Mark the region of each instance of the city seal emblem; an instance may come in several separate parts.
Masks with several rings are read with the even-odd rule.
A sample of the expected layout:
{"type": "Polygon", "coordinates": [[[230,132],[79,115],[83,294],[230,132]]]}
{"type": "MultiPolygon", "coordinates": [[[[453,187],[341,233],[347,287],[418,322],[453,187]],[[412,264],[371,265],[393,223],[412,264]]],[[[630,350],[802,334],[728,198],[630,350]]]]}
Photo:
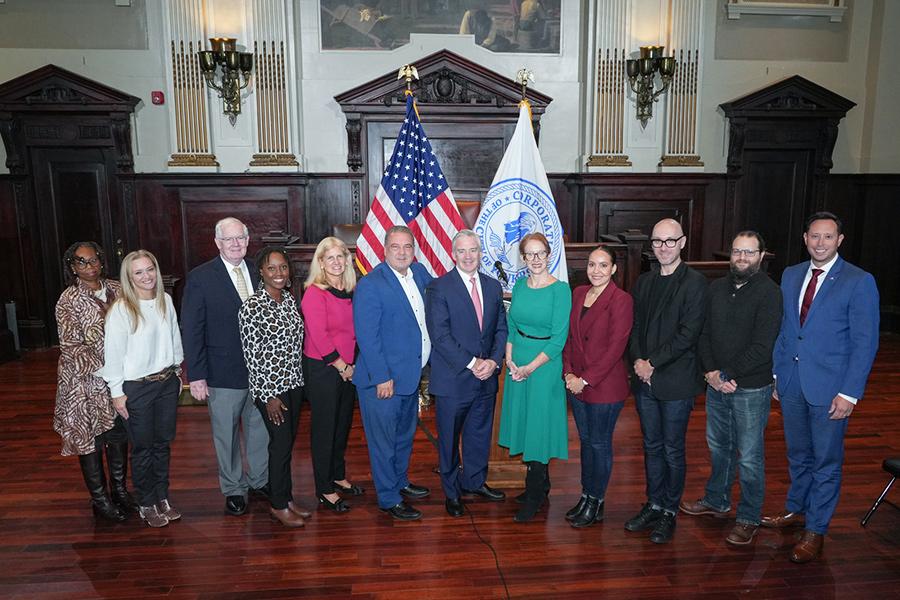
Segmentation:
{"type": "Polygon", "coordinates": [[[559,265],[561,252],[563,248],[563,231],[556,213],[555,204],[551,196],[532,182],[521,178],[512,178],[495,183],[488,192],[474,229],[481,239],[482,249],[481,271],[496,278],[501,267],[509,281],[503,285],[506,291],[511,291],[516,280],[527,274],[525,265],[519,253],[519,242],[525,235],[536,232],[544,234],[549,242],[551,249],[548,265],[549,272],[554,272],[559,265]]]}

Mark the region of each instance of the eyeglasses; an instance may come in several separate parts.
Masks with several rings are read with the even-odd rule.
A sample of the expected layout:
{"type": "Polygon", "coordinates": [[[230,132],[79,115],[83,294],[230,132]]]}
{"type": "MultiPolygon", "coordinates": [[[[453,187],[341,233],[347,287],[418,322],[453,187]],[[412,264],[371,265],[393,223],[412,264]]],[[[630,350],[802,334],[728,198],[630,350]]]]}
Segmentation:
{"type": "Polygon", "coordinates": [[[664,243],[667,248],[674,248],[678,242],[686,236],[682,235],[677,238],[671,238],[663,240],[661,239],[651,239],[651,244],[653,248],[661,248],[664,243]]]}
{"type": "Polygon", "coordinates": [[[743,249],[735,249],[737,248],[731,250],[731,256],[735,257],[739,257],[742,255],[748,258],[755,256],[760,252],[759,250],[743,249]]]}
{"type": "Polygon", "coordinates": [[[85,259],[81,257],[75,257],[72,262],[76,268],[80,269],[84,269],[90,266],[97,266],[100,262],[99,258],[95,257],[89,259],[85,259]]]}
{"type": "Polygon", "coordinates": [[[542,260],[548,257],[548,251],[540,251],[538,252],[526,252],[522,254],[526,260],[532,260],[537,259],[542,260]]]}
{"type": "Polygon", "coordinates": [[[244,243],[248,240],[249,236],[247,235],[241,235],[239,236],[220,237],[216,239],[218,239],[226,244],[230,244],[234,242],[244,243]]]}

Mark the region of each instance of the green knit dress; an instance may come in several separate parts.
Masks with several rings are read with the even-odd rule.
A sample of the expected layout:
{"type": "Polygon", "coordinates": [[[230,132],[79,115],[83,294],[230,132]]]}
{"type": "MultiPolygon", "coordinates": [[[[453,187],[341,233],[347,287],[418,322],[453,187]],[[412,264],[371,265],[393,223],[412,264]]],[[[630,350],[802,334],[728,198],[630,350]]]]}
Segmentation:
{"type": "Polygon", "coordinates": [[[533,289],[527,286],[527,277],[522,277],[514,284],[511,307],[508,313],[509,334],[508,340],[512,345],[512,360],[516,365],[524,366],[542,351],[551,359],[537,369],[524,381],[514,382],[509,372],[506,374],[498,444],[509,449],[511,455],[523,454],[523,460],[548,463],[551,458],[568,459],[568,422],[565,384],[562,378],[562,352],[568,333],[571,304],[571,289],[567,283],[559,281],[543,288],[533,289]]]}

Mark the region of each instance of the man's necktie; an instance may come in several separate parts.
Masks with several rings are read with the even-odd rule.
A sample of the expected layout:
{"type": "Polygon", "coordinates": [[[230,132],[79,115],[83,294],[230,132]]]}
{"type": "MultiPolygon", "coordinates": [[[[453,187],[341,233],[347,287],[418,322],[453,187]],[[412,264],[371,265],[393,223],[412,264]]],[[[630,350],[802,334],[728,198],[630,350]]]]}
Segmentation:
{"type": "Polygon", "coordinates": [[[237,284],[237,290],[242,302],[246,300],[250,296],[248,289],[246,281],[243,275],[242,270],[239,266],[232,268],[235,275],[237,284]]]}
{"type": "Polygon", "coordinates": [[[801,327],[804,323],[816,293],[817,282],[818,278],[824,271],[821,269],[812,269],[812,275],[805,291],[801,307],[799,320],[801,327]]]}
{"type": "Polygon", "coordinates": [[[479,330],[483,328],[483,311],[482,304],[476,283],[474,275],[470,277],[471,291],[471,297],[474,307],[479,326],[479,330]]]}

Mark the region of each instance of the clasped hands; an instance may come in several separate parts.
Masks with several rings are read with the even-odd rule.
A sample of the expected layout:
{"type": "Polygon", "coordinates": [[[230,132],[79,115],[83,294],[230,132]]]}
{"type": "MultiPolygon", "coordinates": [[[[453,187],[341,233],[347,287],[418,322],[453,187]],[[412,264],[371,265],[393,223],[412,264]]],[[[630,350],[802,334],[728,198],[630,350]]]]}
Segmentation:
{"type": "Polygon", "coordinates": [[[654,370],[654,368],[648,359],[638,359],[634,361],[633,368],[636,375],[645,383],[649,384],[654,370]]]}
{"type": "Polygon", "coordinates": [[[738,386],[736,382],[733,378],[723,382],[720,377],[720,370],[716,370],[705,373],[705,379],[710,387],[719,392],[725,394],[730,394],[735,392],[738,386]]]}
{"type": "Polygon", "coordinates": [[[474,363],[470,369],[474,376],[478,379],[484,381],[493,375],[497,367],[496,362],[491,359],[486,359],[476,358],[474,363]]]}
{"type": "Polygon", "coordinates": [[[575,395],[580,394],[586,386],[584,379],[569,372],[565,377],[565,385],[568,391],[575,395]]]}
{"type": "Polygon", "coordinates": [[[524,381],[526,379],[533,373],[536,367],[535,367],[530,364],[522,366],[517,366],[509,356],[506,360],[506,364],[513,381],[518,382],[524,381]]]}

